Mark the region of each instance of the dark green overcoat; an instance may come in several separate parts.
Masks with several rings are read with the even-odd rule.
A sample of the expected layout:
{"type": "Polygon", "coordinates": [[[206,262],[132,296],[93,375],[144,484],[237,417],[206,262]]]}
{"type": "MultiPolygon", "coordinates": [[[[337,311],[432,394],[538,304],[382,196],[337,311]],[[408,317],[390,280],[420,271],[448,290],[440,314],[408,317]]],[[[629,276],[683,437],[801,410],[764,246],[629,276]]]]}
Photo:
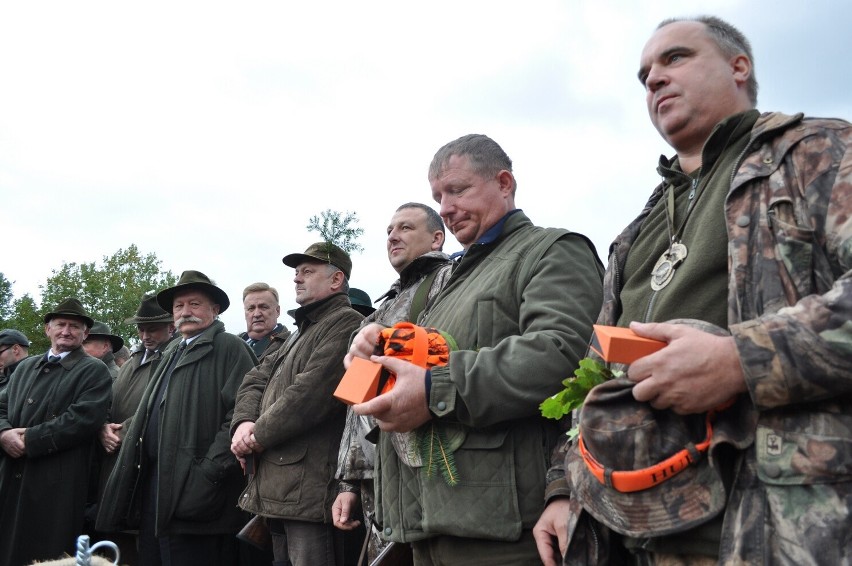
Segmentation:
{"type": "Polygon", "coordinates": [[[25,438],[26,454],[19,458],[3,457],[0,461],[0,566],[18,566],[31,563],[34,559],[54,559],[66,552],[73,555],[77,536],[81,534],[89,477],[91,456],[98,431],[106,419],[111,400],[112,379],[105,365],[79,348],[70,353],[58,364],[47,363],[46,355],[33,356],[21,362],[0,397],[0,431],[15,428],[26,428],[25,438]]]}
{"type": "MultiPolygon", "coordinates": [[[[247,344],[234,335],[226,332],[222,322],[216,321],[188,345],[172,374],[160,413],[158,461],[158,497],[156,531],[158,536],[182,534],[220,534],[235,533],[251,518],[237,508],[238,497],[245,483],[239,463],[230,451],[229,425],[232,417],[236,393],[246,373],[254,367],[256,359],[247,344]]],[[[172,356],[176,353],[180,340],[170,343],[146,389],[131,423],[114,469],[108,481],[102,498],[97,521],[97,529],[106,532],[139,528],[142,492],[140,478],[148,461],[143,456],[143,441],[156,391],[172,356]]]]}

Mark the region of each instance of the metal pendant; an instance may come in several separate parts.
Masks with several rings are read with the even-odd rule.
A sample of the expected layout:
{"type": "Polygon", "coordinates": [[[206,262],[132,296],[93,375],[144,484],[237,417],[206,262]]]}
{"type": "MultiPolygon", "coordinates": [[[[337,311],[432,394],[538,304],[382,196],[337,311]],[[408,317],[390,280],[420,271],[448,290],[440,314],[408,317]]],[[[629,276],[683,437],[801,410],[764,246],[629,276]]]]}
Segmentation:
{"type": "Polygon", "coordinates": [[[685,245],[681,243],[674,243],[669,249],[664,252],[656,263],[652,271],[651,280],[651,287],[654,291],[658,291],[667,286],[672,279],[677,268],[687,257],[687,249],[685,245]]]}

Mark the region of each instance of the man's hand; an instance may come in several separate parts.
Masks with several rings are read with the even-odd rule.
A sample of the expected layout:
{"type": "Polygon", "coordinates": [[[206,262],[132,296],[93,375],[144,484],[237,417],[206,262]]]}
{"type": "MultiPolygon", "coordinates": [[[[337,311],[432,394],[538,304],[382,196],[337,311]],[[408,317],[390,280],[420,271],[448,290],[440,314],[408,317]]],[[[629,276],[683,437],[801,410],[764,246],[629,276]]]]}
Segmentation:
{"type": "Polygon", "coordinates": [[[370,359],[381,364],[390,371],[396,374],[396,382],[390,391],[364,403],[354,405],[353,410],[360,415],[371,415],[375,417],[381,430],[385,431],[408,432],[429,421],[431,417],[426,400],[425,383],[425,376],[426,370],[409,362],[386,356],[374,356],[370,359]]]}
{"type": "Polygon", "coordinates": [[[562,559],[567,549],[567,521],[569,514],[569,498],[561,497],[549,502],[533,529],[533,534],[543,566],[557,566],[562,563],[562,559]]]}
{"type": "Polygon", "coordinates": [[[348,369],[354,356],[369,360],[373,354],[379,335],[386,327],[377,323],[370,323],[360,330],[353,340],[348,353],[344,359],[344,366],[348,369]]]}
{"type": "Polygon", "coordinates": [[[14,428],[0,432],[0,446],[11,458],[18,458],[26,454],[25,437],[26,428],[14,428]]]}
{"type": "Polygon", "coordinates": [[[113,423],[105,423],[99,432],[99,439],[104,449],[108,453],[113,453],[121,446],[121,437],[116,433],[123,428],[123,424],[113,423]]]}
{"type": "Polygon", "coordinates": [[[253,432],[255,427],[255,423],[251,421],[243,421],[237,428],[232,438],[231,452],[243,463],[245,456],[252,454],[254,452],[253,445],[254,447],[253,432]]]}
{"type": "Polygon", "coordinates": [[[360,521],[351,519],[359,499],[358,494],[353,492],[342,492],[337,495],[332,508],[333,523],[336,528],[346,531],[355,530],[361,523],[360,521]]]}
{"type": "Polygon", "coordinates": [[[636,383],[633,389],[633,396],[639,401],[647,401],[656,409],[670,409],[679,414],[691,414],[705,412],[725,404],[738,394],[747,391],[742,368],[733,338],[729,336],[719,336],[680,324],[632,322],[629,327],[639,336],[665,341],[669,344],[661,350],[633,362],[628,369],[628,378],[636,383]]]}

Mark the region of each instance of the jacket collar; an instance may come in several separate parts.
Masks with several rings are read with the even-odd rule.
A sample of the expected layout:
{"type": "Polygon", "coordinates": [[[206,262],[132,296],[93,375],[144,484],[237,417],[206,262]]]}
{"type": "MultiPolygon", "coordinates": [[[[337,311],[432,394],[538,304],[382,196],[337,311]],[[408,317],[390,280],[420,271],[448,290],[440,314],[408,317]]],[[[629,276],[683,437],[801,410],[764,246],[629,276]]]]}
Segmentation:
{"type": "Polygon", "coordinates": [[[450,262],[450,258],[446,253],[438,251],[430,251],[416,258],[407,266],[401,271],[399,279],[393,283],[388,291],[378,298],[375,302],[380,302],[386,299],[396,297],[404,289],[406,289],[436,269],[445,264],[450,262]]]}
{"type": "MultiPolygon", "coordinates": [[[[197,348],[204,344],[212,343],[216,335],[225,331],[224,323],[220,320],[214,320],[214,322],[200,333],[194,337],[187,347],[187,352],[197,348]]],[[[169,344],[169,349],[176,348],[184,339],[181,334],[174,342],[169,344]]]]}
{"type": "Polygon", "coordinates": [[[454,260],[465,255],[469,251],[474,248],[494,243],[504,235],[513,231],[516,227],[514,222],[509,221],[516,217],[522,217],[528,220],[521,210],[517,208],[508,212],[482,235],[470,248],[451,254],[450,258],[454,260]]]}
{"type": "Polygon", "coordinates": [[[340,292],[320,300],[298,308],[291,312],[297,326],[301,331],[305,327],[310,325],[321,319],[329,312],[344,307],[352,307],[347,293],[340,292]]]}
{"type": "MultiPolygon", "coordinates": [[[[62,359],[59,363],[64,369],[69,370],[73,368],[80,360],[86,357],[90,357],[81,346],[70,352],[65,356],[62,359]]],[[[42,354],[37,364],[39,368],[47,363],[47,354],[42,354]]]]}

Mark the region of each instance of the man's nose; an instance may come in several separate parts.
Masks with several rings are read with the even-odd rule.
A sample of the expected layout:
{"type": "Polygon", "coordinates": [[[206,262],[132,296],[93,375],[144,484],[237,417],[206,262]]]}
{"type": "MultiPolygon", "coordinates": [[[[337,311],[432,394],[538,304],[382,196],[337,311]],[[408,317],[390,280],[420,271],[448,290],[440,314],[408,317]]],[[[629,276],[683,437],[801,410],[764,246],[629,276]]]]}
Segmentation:
{"type": "Polygon", "coordinates": [[[656,66],[652,66],[645,80],[645,86],[647,91],[651,92],[655,92],[668,82],[667,76],[656,66]]]}
{"type": "Polygon", "coordinates": [[[446,221],[446,217],[451,214],[454,209],[454,205],[451,198],[446,196],[442,196],[439,205],[439,215],[446,221]]]}

